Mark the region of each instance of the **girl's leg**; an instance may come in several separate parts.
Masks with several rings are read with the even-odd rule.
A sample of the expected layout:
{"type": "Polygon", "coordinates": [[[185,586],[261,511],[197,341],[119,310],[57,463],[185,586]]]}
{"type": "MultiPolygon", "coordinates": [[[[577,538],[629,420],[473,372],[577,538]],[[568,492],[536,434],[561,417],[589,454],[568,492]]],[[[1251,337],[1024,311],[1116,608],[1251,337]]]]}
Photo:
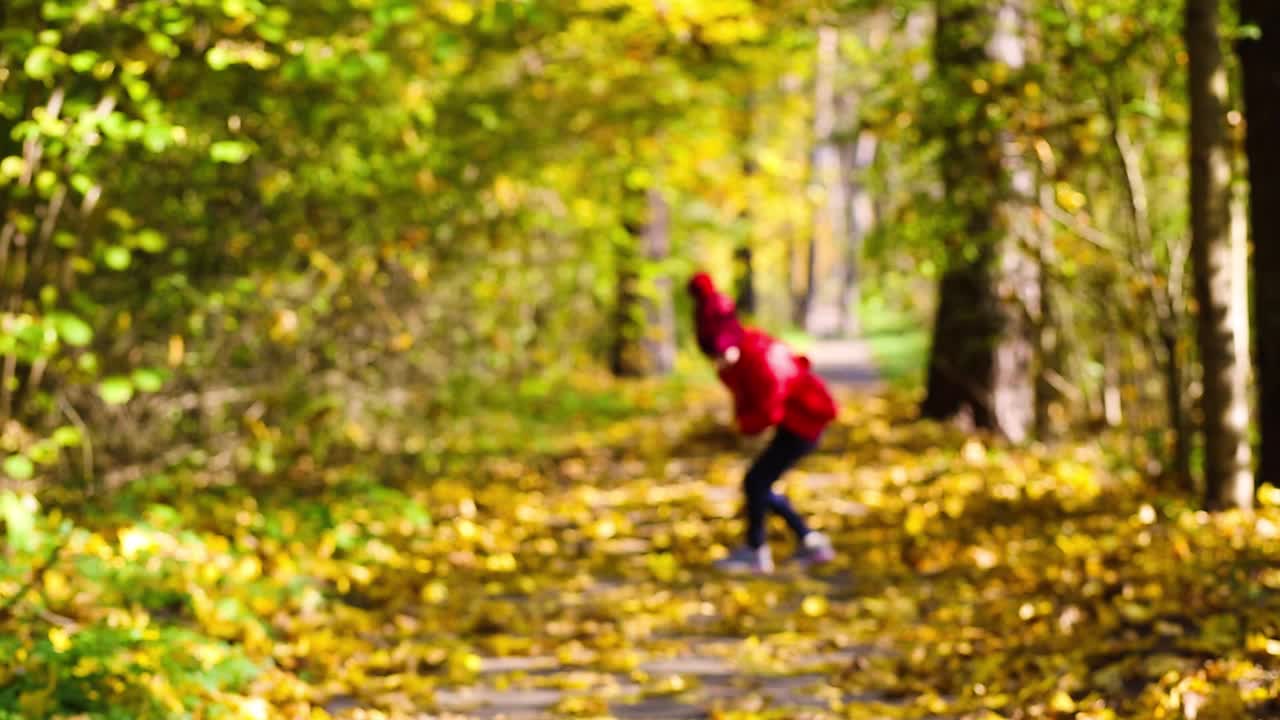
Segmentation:
{"type": "Polygon", "coordinates": [[[769,493],[769,509],[781,517],[799,540],[801,540],[811,531],[803,519],[795,510],[786,496],[778,493],[769,493]]]}
{"type": "Polygon", "coordinates": [[[772,485],[800,459],[814,448],[814,444],[780,427],[770,444],[749,469],[744,479],[748,522],[748,545],[753,548],[764,546],[767,511],[772,510],[782,516],[797,536],[803,538],[808,532],[808,528],[784,496],[772,492],[772,485]]]}

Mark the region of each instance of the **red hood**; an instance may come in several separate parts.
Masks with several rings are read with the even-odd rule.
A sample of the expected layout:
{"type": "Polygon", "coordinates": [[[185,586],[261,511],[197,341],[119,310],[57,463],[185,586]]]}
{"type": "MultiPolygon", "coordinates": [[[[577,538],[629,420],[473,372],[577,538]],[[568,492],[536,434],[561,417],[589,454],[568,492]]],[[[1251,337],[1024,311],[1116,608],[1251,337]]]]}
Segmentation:
{"type": "Polygon", "coordinates": [[[700,271],[692,277],[688,284],[688,288],[695,301],[695,322],[699,346],[707,356],[720,357],[728,348],[740,345],[744,331],[736,315],[736,307],[733,300],[718,291],[709,275],[700,271]]]}

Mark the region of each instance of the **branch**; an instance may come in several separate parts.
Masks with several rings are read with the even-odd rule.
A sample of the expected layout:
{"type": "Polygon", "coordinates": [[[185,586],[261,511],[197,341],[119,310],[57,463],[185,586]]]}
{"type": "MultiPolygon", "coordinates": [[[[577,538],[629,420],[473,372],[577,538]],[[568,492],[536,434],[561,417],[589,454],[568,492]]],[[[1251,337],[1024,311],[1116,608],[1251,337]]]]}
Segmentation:
{"type": "Polygon", "coordinates": [[[1118,250],[1115,246],[1112,238],[1102,231],[1081,221],[1063,210],[1058,206],[1052,195],[1052,191],[1047,185],[1042,187],[1039,199],[1039,207],[1051,219],[1063,225],[1076,234],[1082,239],[1111,254],[1118,254],[1118,250]]]}
{"type": "Polygon", "coordinates": [[[72,423],[80,431],[82,450],[82,461],[84,465],[85,478],[88,483],[92,483],[94,476],[94,460],[92,442],[90,430],[83,419],[63,395],[58,395],[58,401],[64,412],[72,423]]]}

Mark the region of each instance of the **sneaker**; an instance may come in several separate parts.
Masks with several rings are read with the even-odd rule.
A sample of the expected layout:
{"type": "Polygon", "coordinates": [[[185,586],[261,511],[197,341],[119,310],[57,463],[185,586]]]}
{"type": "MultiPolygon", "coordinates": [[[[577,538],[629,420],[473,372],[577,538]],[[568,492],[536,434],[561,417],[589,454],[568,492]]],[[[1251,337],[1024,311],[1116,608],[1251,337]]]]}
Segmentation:
{"type": "Polygon", "coordinates": [[[832,562],[835,558],[835,551],[829,538],[820,532],[812,531],[804,536],[803,541],[797,550],[793,559],[800,564],[807,566],[814,566],[832,562]]]}
{"type": "Polygon", "coordinates": [[[769,574],[773,572],[774,566],[771,552],[768,546],[753,548],[745,546],[735,550],[728,556],[716,562],[715,566],[719,571],[737,574],[769,574]]]}

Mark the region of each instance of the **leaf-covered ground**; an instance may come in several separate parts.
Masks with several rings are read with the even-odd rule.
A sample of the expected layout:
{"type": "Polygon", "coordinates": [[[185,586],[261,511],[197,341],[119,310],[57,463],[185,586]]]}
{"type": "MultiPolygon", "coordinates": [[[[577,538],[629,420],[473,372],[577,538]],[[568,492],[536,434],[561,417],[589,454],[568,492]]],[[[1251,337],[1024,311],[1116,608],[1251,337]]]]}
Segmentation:
{"type": "MultiPolygon", "coordinates": [[[[841,555],[834,567],[812,576],[789,570],[769,579],[721,577],[709,567],[740,535],[738,483],[755,444],[727,433],[724,401],[717,395],[691,397],[682,408],[565,436],[555,452],[490,452],[457,457],[429,478],[418,472],[391,479],[360,476],[350,466],[295,476],[270,486],[178,492],[160,482],[135,491],[110,511],[46,507],[34,536],[61,550],[0,582],[0,704],[0,717],[393,718],[492,717],[1211,718],[1279,716],[1280,588],[1280,511],[1215,518],[1153,493],[1141,476],[1095,442],[1014,451],[910,418],[913,403],[905,395],[852,395],[819,453],[786,481],[795,502],[835,539],[841,555]]],[[[776,555],[791,551],[782,526],[773,526],[776,555]]]]}

